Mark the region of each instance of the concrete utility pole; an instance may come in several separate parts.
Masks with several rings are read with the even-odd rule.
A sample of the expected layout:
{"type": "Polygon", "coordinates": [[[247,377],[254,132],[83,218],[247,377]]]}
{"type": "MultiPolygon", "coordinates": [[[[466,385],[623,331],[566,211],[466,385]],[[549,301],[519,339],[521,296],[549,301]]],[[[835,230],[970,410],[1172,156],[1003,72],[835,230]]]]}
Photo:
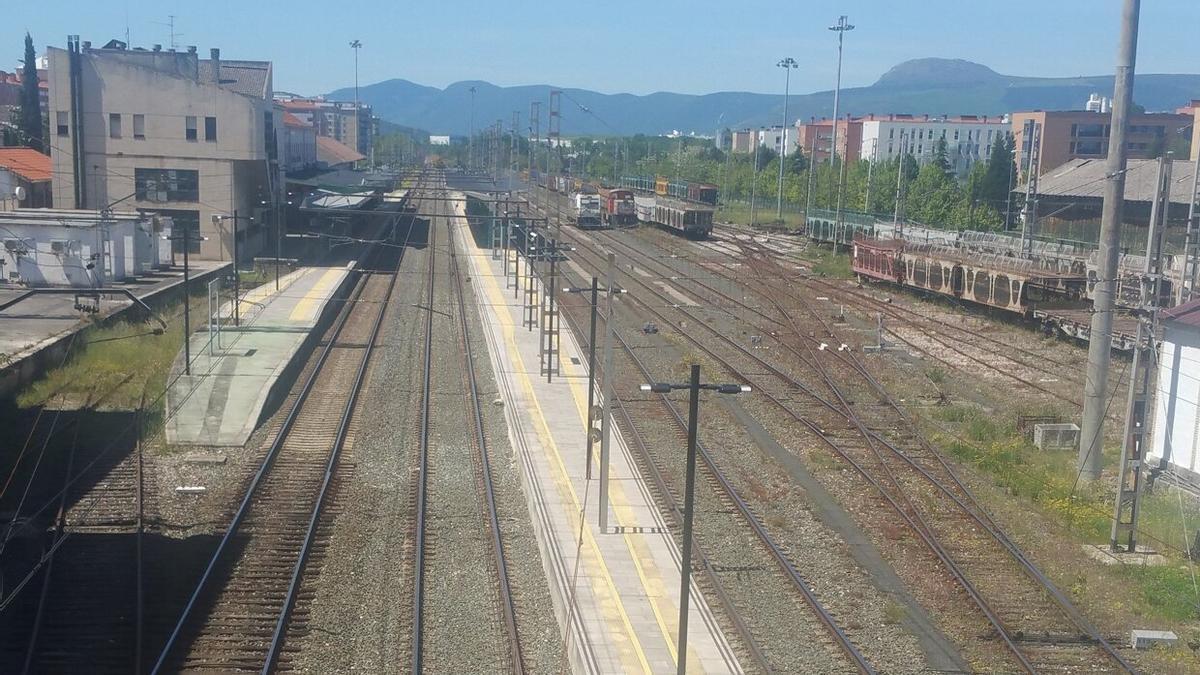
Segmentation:
{"type": "Polygon", "coordinates": [[[609,467],[612,405],[613,399],[613,348],[615,319],[613,301],[615,287],[615,253],[609,252],[607,258],[605,281],[606,292],[606,314],[602,379],[602,400],[599,495],[599,527],[601,534],[607,533],[608,515],[609,467]]]}
{"type": "Polygon", "coordinates": [[[878,137],[872,140],[872,156],[868,168],[868,172],[864,202],[864,207],[863,209],[865,213],[871,213],[870,204],[870,194],[872,185],[873,167],[877,160],[878,150],[878,137]]]}
{"type": "Polygon", "coordinates": [[[763,136],[763,130],[760,126],[759,134],[754,139],[755,145],[755,149],[753,161],[752,184],[751,205],[751,226],[753,227],[756,223],[756,191],[758,171],[759,154],[759,150],[763,136]]]}
{"type": "Polygon", "coordinates": [[[359,94],[358,71],[358,61],[359,51],[362,46],[361,41],[356,39],[350,42],[349,45],[354,51],[355,61],[355,99],[354,103],[355,113],[355,151],[359,152],[362,146],[360,136],[361,130],[359,114],[359,94]]]}
{"type": "Polygon", "coordinates": [[[1115,82],[1100,236],[1098,278],[1093,294],[1093,312],[1090,325],[1087,375],[1084,386],[1084,404],[1077,466],[1080,477],[1089,480],[1098,480],[1101,472],[1113,320],[1114,316],[1127,158],[1126,151],[1126,135],[1134,81],[1140,0],[1124,0],[1115,82]]]}
{"type": "Polygon", "coordinates": [[[470,173],[474,168],[474,132],[473,127],[474,107],[476,88],[474,85],[469,88],[470,100],[468,150],[468,155],[467,168],[470,173]]]}
{"type": "Polygon", "coordinates": [[[785,70],[785,95],[783,113],[782,135],[780,147],[777,204],[777,220],[782,222],[782,198],[784,171],[784,158],[787,153],[788,131],[788,102],[790,90],[790,70],[798,67],[798,63],[791,57],[786,57],[775,64],[785,70]]]}

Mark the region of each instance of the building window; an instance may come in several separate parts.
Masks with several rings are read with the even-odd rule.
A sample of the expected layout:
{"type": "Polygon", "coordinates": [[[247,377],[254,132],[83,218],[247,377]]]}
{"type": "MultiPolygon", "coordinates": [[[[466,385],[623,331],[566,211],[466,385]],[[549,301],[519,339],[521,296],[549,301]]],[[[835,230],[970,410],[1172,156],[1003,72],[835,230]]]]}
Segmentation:
{"type": "Polygon", "coordinates": [[[181,201],[186,202],[199,202],[198,170],[152,169],[135,168],[135,196],[137,200],[158,203],[181,201]]]}
{"type": "Polygon", "coordinates": [[[132,123],[133,127],[133,135],[134,139],[141,140],[145,140],[145,118],[144,114],[134,114],[132,123]]]}
{"type": "Polygon", "coordinates": [[[1102,124],[1072,124],[1072,136],[1079,138],[1099,138],[1107,135],[1106,130],[1106,125],[1102,124]]]}
{"type": "Polygon", "coordinates": [[[893,129],[895,128],[889,129],[889,139],[894,139],[895,129],[893,129]]]}
{"type": "Polygon", "coordinates": [[[61,137],[65,137],[69,135],[68,112],[66,111],[56,111],[56,123],[57,135],[61,137]]]}
{"type": "Polygon", "coordinates": [[[205,140],[215,142],[217,139],[217,121],[216,117],[205,117],[205,140]]]}
{"type": "Polygon", "coordinates": [[[953,139],[956,141],[960,140],[959,139],[959,130],[955,130],[953,139]]]}
{"type": "Polygon", "coordinates": [[[186,233],[189,254],[199,254],[201,250],[201,240],[199,211],[191,210],[155,209],[151,211],[142,210],[143,213],[151,213],[172,217],[173,225],[171,236],[172,251],[177,254],[183,254],[186,233]]]}
{"type": "Polygon", "coordinates": [[[197,118],[194,116],[187,116],[185,119],[185,138],[189,141],[197,141],[197,118]]]}
{"type": "Polygon", "coordinates": [[[118,139],[122,136],[121,127],[121,115],[118,113],[109,113],[109,132],[110,138],[118,139]]]}
{"type": "Polygon", "coordinates": [[[1098,140],[1092,141],[1080,141],[1072,144],[1074,147],[1073,153],[1082,156],[1098,156],[1106,154],[1105,143],[1098,140]]]}

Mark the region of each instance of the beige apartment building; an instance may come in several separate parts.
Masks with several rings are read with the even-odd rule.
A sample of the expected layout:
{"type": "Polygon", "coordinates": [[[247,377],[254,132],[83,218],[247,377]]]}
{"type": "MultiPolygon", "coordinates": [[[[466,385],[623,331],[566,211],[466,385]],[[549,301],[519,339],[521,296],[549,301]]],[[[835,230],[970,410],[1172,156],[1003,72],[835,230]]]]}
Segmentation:
{"type": "Polygon", "coordinates": [[[233,221],[227,217],[238,211],[240,256],[244,261],[261,249],[274,225],[271,205],[279,202],[283,183],[278,155],[281,122],[272,106],[272,63],[265,61],[223,61],[215,48],[208,59],[199,59],[194,47],[185,52],[131,49],[116,40],[99,49],[72,39],[67,49],[49,48],[49,115],[54,177],[53,202],[63,208],[135,210],[172,216],[174,248],[182,252],[184,227],[188,230],[190,253],[204,259],[230,260],[233,249],[233,221]]]}
{"type": "MultiPolygon", "coordinates": [[[[1011,127],[1015,142],[1017,167],[1025,168],[1029,142],[1026,136],[1026,121],[1032,121],[1040,126],[1040,174],[1044,174],[1074,159],[1102,159],[1107,158],[1111,125],[1111,114],[1086,111],[1032,111],[1014,113],[1011,117],[1011,127]]],[[[1193,125],[1193,117],[1189,115],[1165,113],[1130,114],[1126,142],[1129,159],[1149,159],[1159,156],[1181,132],[1188,130],[1193,125]]]]}

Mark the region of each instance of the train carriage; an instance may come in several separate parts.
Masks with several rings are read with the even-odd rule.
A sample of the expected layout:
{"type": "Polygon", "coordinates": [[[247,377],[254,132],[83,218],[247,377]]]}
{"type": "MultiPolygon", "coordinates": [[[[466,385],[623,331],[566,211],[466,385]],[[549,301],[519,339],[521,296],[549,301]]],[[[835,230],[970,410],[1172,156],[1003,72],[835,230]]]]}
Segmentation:
{"type": "Polygon", "coordinates": [[[601,202],[601,208],[604,221],[608,226],[637,224],[637,212],[633,190],[621,188],[609,188],[601,187],[596,190],[601,202]]]}
{"type": "Polygon", "coordinates": [[[668,198],[656,197],[652,212],[651,222],[659,224],[693,239],[705,239],[711,234],[713,227],[713,209],[701,207],[668,198]]]}
{"type": "Polygon", "coordinates": [[[859,234],[854,237],[851,252],[853,272],[860,277],[900,284],[904,283],[904,268],[901,258],[903,250],[902,241],[891,239],[877,239],[859,234]]]}

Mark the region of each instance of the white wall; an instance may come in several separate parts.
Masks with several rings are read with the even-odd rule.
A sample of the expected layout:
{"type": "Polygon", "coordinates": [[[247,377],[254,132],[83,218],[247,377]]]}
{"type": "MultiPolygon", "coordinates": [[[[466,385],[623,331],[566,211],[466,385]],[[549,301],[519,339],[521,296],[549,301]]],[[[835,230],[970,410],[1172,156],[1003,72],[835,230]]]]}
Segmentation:
{"type": "Polygon", "coordinates": [[[782,154],[786,156],[790,155],[795,148],[796,142],[798,135],[797,130],[794,128],[778,128],[766,129],[755,131],[759,145],[780,152],[780,148],[784,141],[784,133],[786,130],[786,146],[783,150],[782,154]]]}
{"type": "Polygon", "coordinates": [[[1194,476],[1200,475],[1197,443],[1200,438],[1197,427],[1200,398],[1200,330],[1168,323],[1161,347],[1160,362],[1154,400],[1154,412],[1150,450],[1152,461],[1164,459],[1176,469],[1194,476]]]}
{"type": "Polygon", "coordinates": [[[942,137],[946,139],[948,154],[952,167],[960,174],[965,174],[976,161],[986,161],[990,155],[994,142],[1003,137],[1011,128],[998,119],[994,122],[965,122],[950,120],[863,120],[861,157],[887,161],[902,153],[905,146],[921,165],[931,160],[938,140],[942,137]],[[903,132],[903,145],[900,139],[903,132]]]}
{"type": "Polygon", "coordinates": [[[4,242],[0,251],[5,285],[95,287],[136,276],[137,271],[135,225],[134,221],[122,221],[100,226],[80,227],[51,224],[26,225],[0,221],[0,241],[4,242]],[[54,252],[55,241],[61,243],[61,252],[54,252]],[[88,264],[94,264],[92,271],[87,269],[88,264]]]}

